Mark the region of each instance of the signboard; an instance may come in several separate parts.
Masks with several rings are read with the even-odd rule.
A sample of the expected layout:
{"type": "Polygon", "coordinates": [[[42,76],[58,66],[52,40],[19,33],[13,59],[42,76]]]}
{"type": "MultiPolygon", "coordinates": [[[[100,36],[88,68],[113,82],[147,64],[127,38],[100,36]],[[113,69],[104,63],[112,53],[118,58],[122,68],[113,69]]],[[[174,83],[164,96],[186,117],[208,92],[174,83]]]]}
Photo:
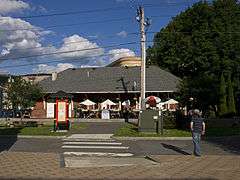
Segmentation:
{"type": "Polygon", "coordinates": [[[72,103],[69,103],[68,108],[68,117],[72,117],[72,111],[71,113],[72,109],[72,103]]]}
{"type": "Polygon", "coordinates": [[[47,103],[47,118],[54,118],[54,104],[56,103],[47,103]]]}
{"type": "Polygon", "coordinates": [[[58,101],[57,104],[57,121],[66,121],[66,112],[67,114],[66,109],[66,102],[64,101],[58,101]]]}
{"type": "Polygon", "coordinates": [[[110,114],[109,110],[102,110],[101,116],[102,114],[102,119],[110,119],[110,114]]]}

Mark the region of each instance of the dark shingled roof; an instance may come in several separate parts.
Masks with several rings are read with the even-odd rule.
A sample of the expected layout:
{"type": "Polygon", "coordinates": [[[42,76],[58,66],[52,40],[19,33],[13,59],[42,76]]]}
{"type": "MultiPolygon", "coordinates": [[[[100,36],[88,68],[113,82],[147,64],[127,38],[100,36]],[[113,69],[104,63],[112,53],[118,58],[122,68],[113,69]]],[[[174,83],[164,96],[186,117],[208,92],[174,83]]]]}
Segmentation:
{"type": "MultiPolygon", "coordinates": [[[[68,69],[62,72],[58,73],[57,78],[54,82],[51,77],[44,80],[40,82],[40,84],[46,93],[55,93],[60,90],[69,93],[103,93],[110,92],[108,93],[140,92],[140,67],[101,67],[97,68],[78,68],[68,69]]],[[[180,79],[168,72],[163,70],[156,66],[150,66],[146,68],[146,92],[176,92],[180,79]]]]}

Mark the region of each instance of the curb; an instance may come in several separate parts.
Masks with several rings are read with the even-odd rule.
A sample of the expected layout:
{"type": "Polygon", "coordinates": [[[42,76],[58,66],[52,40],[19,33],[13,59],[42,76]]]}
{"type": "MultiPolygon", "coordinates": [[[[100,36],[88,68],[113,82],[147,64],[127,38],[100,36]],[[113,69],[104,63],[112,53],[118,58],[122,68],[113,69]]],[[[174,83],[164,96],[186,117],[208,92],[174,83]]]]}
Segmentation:
{"type": "MultiPolygon", "coordinates": [[[[133,141],[138,140],[192,140],[192,137],[121,137],[113,136],[110,138],[117,140],[129,140],[133,141]]],[[[48,139],[57,139],[66,138],[69,136],[39,136],[35,135],[37,136],[27,135],[0,135],[0,138],[4,137],[9,138],[7,137],[12,138],[28,138],[45,139],[43,138],[48,139]]]]}
{"type": "Polygon", "coordinates": [[[112,138],[116,140],[130,140],[134,141],[139,140],[192,140],[192,137],[119,137],[113,136],[112,138]]]}
{"type": "Polygon", "coordinates": [[[47,139],[59,139],[68,137],[66,136],[41,136],[35,135],[37,136],[27,135],[0,135],[0,138],[5,138],[3,137],[10,138],[29,138],[44,139],[44,138],[47,139]]]}
{"type": "MultiPolygon", "coordinates": [[[[111,136],[112,139],[119,140],[128,140],[132,141],[143,140],[192,140],[192,137],[188,136],[190,137],[125,137],[115,136],[111,136]]],[[[0,138],[29,138],[50,139],[58,139],[70,137],[68,136],[70,135],[66,136],[41,136],[35,135],[37,136],[29,135],[0,135],[0,138]]],[[[235,135],[237,136],[224,136],[210,137],[204,138],[201,140],[207,140],[223,138],[230,138],[239,137],[239,135],[235,135]]]]}
{"type": "Polygon", "coordinates": [[[50,139],[59,139],[68,137],[66,136],[33,136],[21,135],[16,136],[19,138],[41,138],[45,139],[43,138],[50,139]]]}

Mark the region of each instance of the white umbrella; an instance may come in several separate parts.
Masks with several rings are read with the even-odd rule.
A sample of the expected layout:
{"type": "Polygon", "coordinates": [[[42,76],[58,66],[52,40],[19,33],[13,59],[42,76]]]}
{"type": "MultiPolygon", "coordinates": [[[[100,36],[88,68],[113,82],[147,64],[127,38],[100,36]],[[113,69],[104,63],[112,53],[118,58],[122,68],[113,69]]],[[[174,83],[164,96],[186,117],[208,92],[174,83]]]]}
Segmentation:
{"type": "Polygon", "coordinates": [[[100,104],[103,105],[108,105],[113,106],[111,105],[116,105],[116,103],[112,102],[112,101],[108,99],[106,100],[100,104]]]}
{"type": "Polygon", "coordinates": [[[88,106],[94,105],[97,104],[92,101],[88,99],[84,101],[80,103],[80,104],[88,106]]]}
{"type": "Polygon", "coordinates": [[[171,99],[167,101],[166,100],[165,104],[178,104],[179,102],[173,99],[171,99]]]}
{"type": "Polygon", "coordinates": [[[130,100],[127,100],[123,102],[122,105],[126,106],[130,106],[130,100]]]}

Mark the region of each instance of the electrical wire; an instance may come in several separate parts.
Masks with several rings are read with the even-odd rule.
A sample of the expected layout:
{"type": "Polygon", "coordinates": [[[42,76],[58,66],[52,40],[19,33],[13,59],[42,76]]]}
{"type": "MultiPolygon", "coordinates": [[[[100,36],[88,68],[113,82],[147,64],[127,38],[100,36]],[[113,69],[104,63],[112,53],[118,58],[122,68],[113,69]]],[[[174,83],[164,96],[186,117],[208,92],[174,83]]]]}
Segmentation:
{"type": "MultiPolygon", "coordinates": [[[[119,6],[115,7],[112,7],[100,9],[83,10],[81,11],[71,11],[58,13],[44,14],[37,15],[23,16],[14,16],[13,18],[27,19],[40,18],[50,17],[59,16],[63,16],[79,14],[85,14],[92,13],[105,12],[112,11],[121,10],[126,7],[124,6],[119,6]]],[[[180,3],[168,3],[163,5],[167,6],[165,5],[170,6],[179,5],[188,3],[189,2],[183,3],[184,2],[180,3]]],[[[135,5],[133,0],[129,0],[130,6],[130,8],[135,9],[138,7],[135,5]]],[[[150,7],[155,7],[163,4],[143,4],[143,6],[150,7]]]]}
{"type": "Polygon", "coordinates": [[[29,66],[34,65],[47,64],[58,63],[66,61],[71,62],[75,61],[79,61],[83,59],[90,58],[103,57],[107,57],[113,55],[117,55],[124,54],[128,51],[124,52],[112,53],[107,53],[100,55],[99,55],[88,57],[73,59],[68,59],[64,58],[66,59],[53,60],[45,62],[39,62],[27,63],[18,65],[14,65],[0,66],[0,69],[6,68],[9,69],[18,67],[29,66]]]}
{"type": "Polygon", "coordinates": [[[126,7],[124,6],[117,6],[119,7],[114,7],[99,9],[86,10],[78,11],[72,11],[60,13],[44,14],[37,15],[25,16],[18,16],[13,18],[17,18],[26,19],[39,18],[45,17],[62,16],[72,15],[79,14],[86,14],[91,13],[104,12],[118,10],[123,10],[121,9],[126,7]]]}
{"type": "MultiPolygon", "coordinates": [[[[13,31],[17,31],[38,30],[38,31],[40,30],[44,30],[57,28],[62,27],[69,27],[82,25],[91,24],[105,23],[112,22],[112,23],[115,22],[128,21],[134,18],[132,17],[125,17],[123,18],[119,18],[103,20],[95,21],[84,22],[80,23],[64,24],[55,25],[43,27],[39,28],[41,27],[26,28],[16,29],[0,29],[0,31],[4,32],[13,31]]],[[[154,16],[149,16],[149,18],[160,18],[169,17],[169,15],[158,15],[154,16]]],[[[0,19],[1,21],[1,16],[0,19]]]]}
{"type": "MultiPolygon", "coordinates": [[[[72,42],[64,43],[64,45],[77,44],[85,43],[85,42],[104,39],[116,38],[116,35],[111,35],[109,36],[104,36],[103,38],[99,38],[87,39],[85,40],[72,42]]],[[[146,34],[153,34],[157,33],[170,34],[192,34],[193,32],[174,31],[170,32],[162,32],[152,31],[148,31],[150,32],[146,32],[146,34]]],[[[10,50],[25,50],[36,49],[40,49],[48,47],[52,47],[54,46],[63,44],[62,42],[59,42],[51,44],[51,46],[49,46],[43,47],[45,46],[38,47],[22,48],[14,48],[10,50]]],[[[219,33],[219,32],[210,31],[204,32],[198,32],[198,34],[204,34],[219,33]]],[[[232,32],[220,32],[220,33],[225,34],[240,34],[240,32],[236,32],[230,31],[232,32]]],[[[134,32],[130,33],[127,34],[129,35],[140,35],[140,33],[134,32]]],[[[30,37],[28,40],[32,40],[31,39],[30,37]]],[[[34,39],[36,38],[31,38],[34,39]]],[[[158,39],[157,37],[156,39],[158,39]]]]}
{"type": "Polygon", "coordinates": [[[129,43],[124,43],[113,45],[106,46],[102,47],[89,48],[76,50],[66,51],[54,52],[48,53],[38,54],[26,56],[12,57],[4,58],[0,58],[0,61],[9,60],[9,59],[13,60],[20,59],[30,58],[37,57],[46,56],[53,55],[64,54],[78,52],[82,52],[92,50],[94,50],[106,48],[118,47],[124,45],[136,44],[136,42],[127,42],[129,43]]]}
{"type": "MultiPolygon", "coordinates": [[[[66,43],[64,43],[64,45],[77,44],[85,43],[85,42],[97,40],[108,39],[112,38],[116,38],[116,34],[114,35],[104,36],[103,38],[99,38],[87,39],[79,41],[70,42],[66,43]]],[[[14,48],[10,50],[21,50],[19,51],[24,50],[39,49],[45,48],[47,47],[51,47],[63,44],[63,42],[59,42],[55,43],[51,43],[51,45],[49,46],[43,47],[45,46],[38,47],[22,48],[14,48]]],[[[131,33],[127,33],[128,37],[130,35],[138,35],[141,33],[133,32],[131,33]]],[[[29,39],[31,38],[27,39],[27,40],[36,39],[34,38],[29,39]]]]}
{"type": "MultiPolygon", "coordinates": [[[[4,32],[9,31],[18,31],[31,30],[35,30],[50,29],[60,27],[69,27],[82,25],[91,24],[105,23],[108,22],[119,22],[128,20],[132,17],[125,17],[123,18],[118,18],[105,20],[95,21],[84,22],[80,23],[64,24],[54,25],[40,28],[38,27],[29,28],[15,29],[1,29],[0,31],[4,32]]],[[[1,16],[0,19],[2,18],[1,16]]]]}
{"type": "MultiPolygon", "coordinates": [[[[165,7],[168,6],[178,6],[185,5],[189,5],[189,1],[187,0],[184,2],[168,2],[162,3],[164,2],[157,4],[159,3],[144,3],[143,6],[146,7],[159,7],[159,6],[167,8],[165,7]]],[[[196,3],[200,1],[196,1],[194,2],[193,0],[193,3],[196,3]]]]}

